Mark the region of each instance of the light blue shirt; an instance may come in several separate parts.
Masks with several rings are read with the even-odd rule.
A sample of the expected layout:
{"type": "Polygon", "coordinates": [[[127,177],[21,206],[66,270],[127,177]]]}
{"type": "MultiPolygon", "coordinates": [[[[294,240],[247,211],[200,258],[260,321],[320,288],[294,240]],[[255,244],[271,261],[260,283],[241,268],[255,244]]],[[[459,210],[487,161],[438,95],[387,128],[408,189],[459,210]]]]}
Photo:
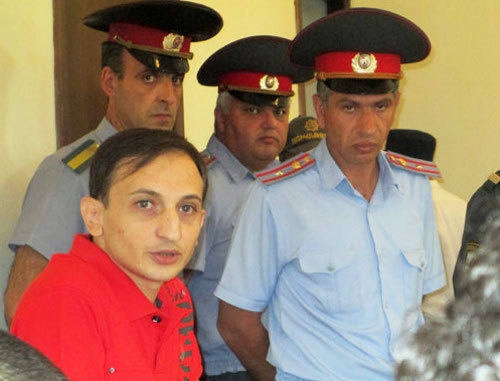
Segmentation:
{"type": "Polygon", "coordinates": [[[393,357],[397,340],[405,330],[416,328],[423,320],[420,308],[423,295],[441,288],[446,282],[434,216],[430,185],[427,178],[390,166],[381,152],[378,157],[380,175],[373,195],[369,203],[351,185],[331,157],[324,139],[312,153],[316,160],[316,165],[294,177],[266,186],[259,182],[253,186],[235,230],[225,271],[214,295],[230,304],[251,311],[262,311],[267,308],[270,345],[267,360],[278,369],[277,380],[385,380],[393,378],[393,357]]]}
{"type": "Polygon", "coordinates": [[[188,285],[196,311],[197,337],[204,360],[204,370],[207,375],[217,375],[228,372],[236,372],[245,370],[237,358],[227,346],[219,334],[216,326],[218,311],[218,300],[213,294],[223,270],[237,216],[250,187],[256,178],[213,134],[208,143],[206,152],[216,158],[208,167],[209,187],[205,203],[206,216],[195,255],[188,267],[197,270],[193,275],[188,285]]]}
{"type": "Polygon", "coordinates": [[[80,201],[82,197],[88,196],[89,167],[78,175],[61,160],[90,138],[100,143],[116,133],[114,127],[104,118],[96,129],[45,158],[36,171],[27,189],[20,216],[13,234],[9,242],[9,247],[14,253],[19,245],[28,245],[49,259],[55,253],[67,253],[71,248],[75,234],[87,233],[80,212],[80,201]]]}

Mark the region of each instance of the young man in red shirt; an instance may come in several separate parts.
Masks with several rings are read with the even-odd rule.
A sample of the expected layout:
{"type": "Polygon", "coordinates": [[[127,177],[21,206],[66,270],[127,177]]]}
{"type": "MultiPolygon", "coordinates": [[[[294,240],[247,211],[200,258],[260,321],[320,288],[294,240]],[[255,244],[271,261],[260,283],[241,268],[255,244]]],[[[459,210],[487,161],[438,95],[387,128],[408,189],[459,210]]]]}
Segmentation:
{"type": "Polygon", "coordinates": [[[125,380],[197,380],[202,372],[199,350],[193,330],[193,312],[191,299],[183,283],[176,277],[192,256],[204,218],[203,201],[206,191],[206,178],[204,164],[196,149],[184,139],[169,131],[149,129],[136,129],[118,133],[104,142],[95,155],[90,172],[90,196],[81,199],[81,213],[90,235],[76,235],[71,251],[66,255],[54,255],[46,268],[25,293],[17,311],[11,329],[14,334],[32,345],[46,355],[72,380],[102,380],[110,378],[125,380]]]}

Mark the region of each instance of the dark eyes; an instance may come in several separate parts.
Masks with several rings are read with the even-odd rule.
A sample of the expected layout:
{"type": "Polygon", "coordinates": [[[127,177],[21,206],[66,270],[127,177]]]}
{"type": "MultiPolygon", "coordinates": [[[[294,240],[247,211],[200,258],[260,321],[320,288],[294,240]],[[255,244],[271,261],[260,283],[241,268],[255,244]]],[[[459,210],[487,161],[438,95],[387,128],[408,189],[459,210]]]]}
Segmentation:
{"type": "Polygon", "coordinates": [[[151,209],[153,206],[153,204],[151,200],[140,200],[136,202],[136,204],[139,208],[144,209],[151,209]]]}

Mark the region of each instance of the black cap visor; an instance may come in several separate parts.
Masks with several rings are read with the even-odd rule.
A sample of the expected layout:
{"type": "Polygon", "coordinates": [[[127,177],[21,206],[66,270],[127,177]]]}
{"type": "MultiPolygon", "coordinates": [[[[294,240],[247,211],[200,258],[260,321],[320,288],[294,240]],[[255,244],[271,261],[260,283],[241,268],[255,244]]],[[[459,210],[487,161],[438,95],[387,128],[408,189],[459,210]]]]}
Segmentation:
{"type": "Polygon", "coordinates": [[[333,91],[346,94],[372,95],[393,93],[397,91],[399,87],[399,80],[395,79],[367,79],[345,78],[336,78],[332,79],[328,79],[324,81],[325,85],[333,91]]]}
{"type": "Polygon", "coordinates": [[[187,60],[183,58],[148,52],[136,49],[127,49],[130,54],[136,59],[147,67],[153,70],[175,74],[186,74],[189,70],[189,65],[187,60]]]}
{"type": "Polygon", "coordinates": [[[280,108],[285,108],[289,106],[290,101],[290,97],[286,96],[281,96],[270,94],[264,94],[248,92],[230,90],[229,93],[234,97],[243,102],[251,104],[260,107],[266,106],[270,106],[280,108]]]}

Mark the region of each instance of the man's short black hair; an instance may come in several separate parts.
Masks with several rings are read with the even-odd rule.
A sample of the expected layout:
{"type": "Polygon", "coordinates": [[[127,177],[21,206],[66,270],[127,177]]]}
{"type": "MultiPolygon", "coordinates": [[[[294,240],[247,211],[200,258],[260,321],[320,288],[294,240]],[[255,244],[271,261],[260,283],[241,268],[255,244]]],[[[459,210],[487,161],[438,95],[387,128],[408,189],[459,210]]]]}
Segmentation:
{"type": "Polygon", "coordinates": [[[186,154],[192,159],[198,170],[203,182],[203,192],[202,199],[204,200],[208,185],[204,160],[196,148],[184,138],[169,130],[139,128],[122,131],[116,134],[105,141],[98,149],[93,159],[90,169],[89,189],[91,197],[107,204],[111,184],[117,167],[126,164],[132,166],[127,176],[134,173],[161,155],[173,152],[182,152],[186,154]]]}
{"type": "Polygon", "coordinates": [[[109,66],[113,72],[117,75],[119,79],[122,79],[124,74],[123,51],[126,50],[124,46],[114,42],[110,41],[106,41],[102,43],[101,52],[101,68],[104,68],[105,66],[109,66]]]}
{"type": "Polygon", "coordinates": [[[0,381],[16,381],[41,380],[62,381],[67,379],[59,369],[45,356],[33,347],[5,331],[0,330],[0,381]]]}

